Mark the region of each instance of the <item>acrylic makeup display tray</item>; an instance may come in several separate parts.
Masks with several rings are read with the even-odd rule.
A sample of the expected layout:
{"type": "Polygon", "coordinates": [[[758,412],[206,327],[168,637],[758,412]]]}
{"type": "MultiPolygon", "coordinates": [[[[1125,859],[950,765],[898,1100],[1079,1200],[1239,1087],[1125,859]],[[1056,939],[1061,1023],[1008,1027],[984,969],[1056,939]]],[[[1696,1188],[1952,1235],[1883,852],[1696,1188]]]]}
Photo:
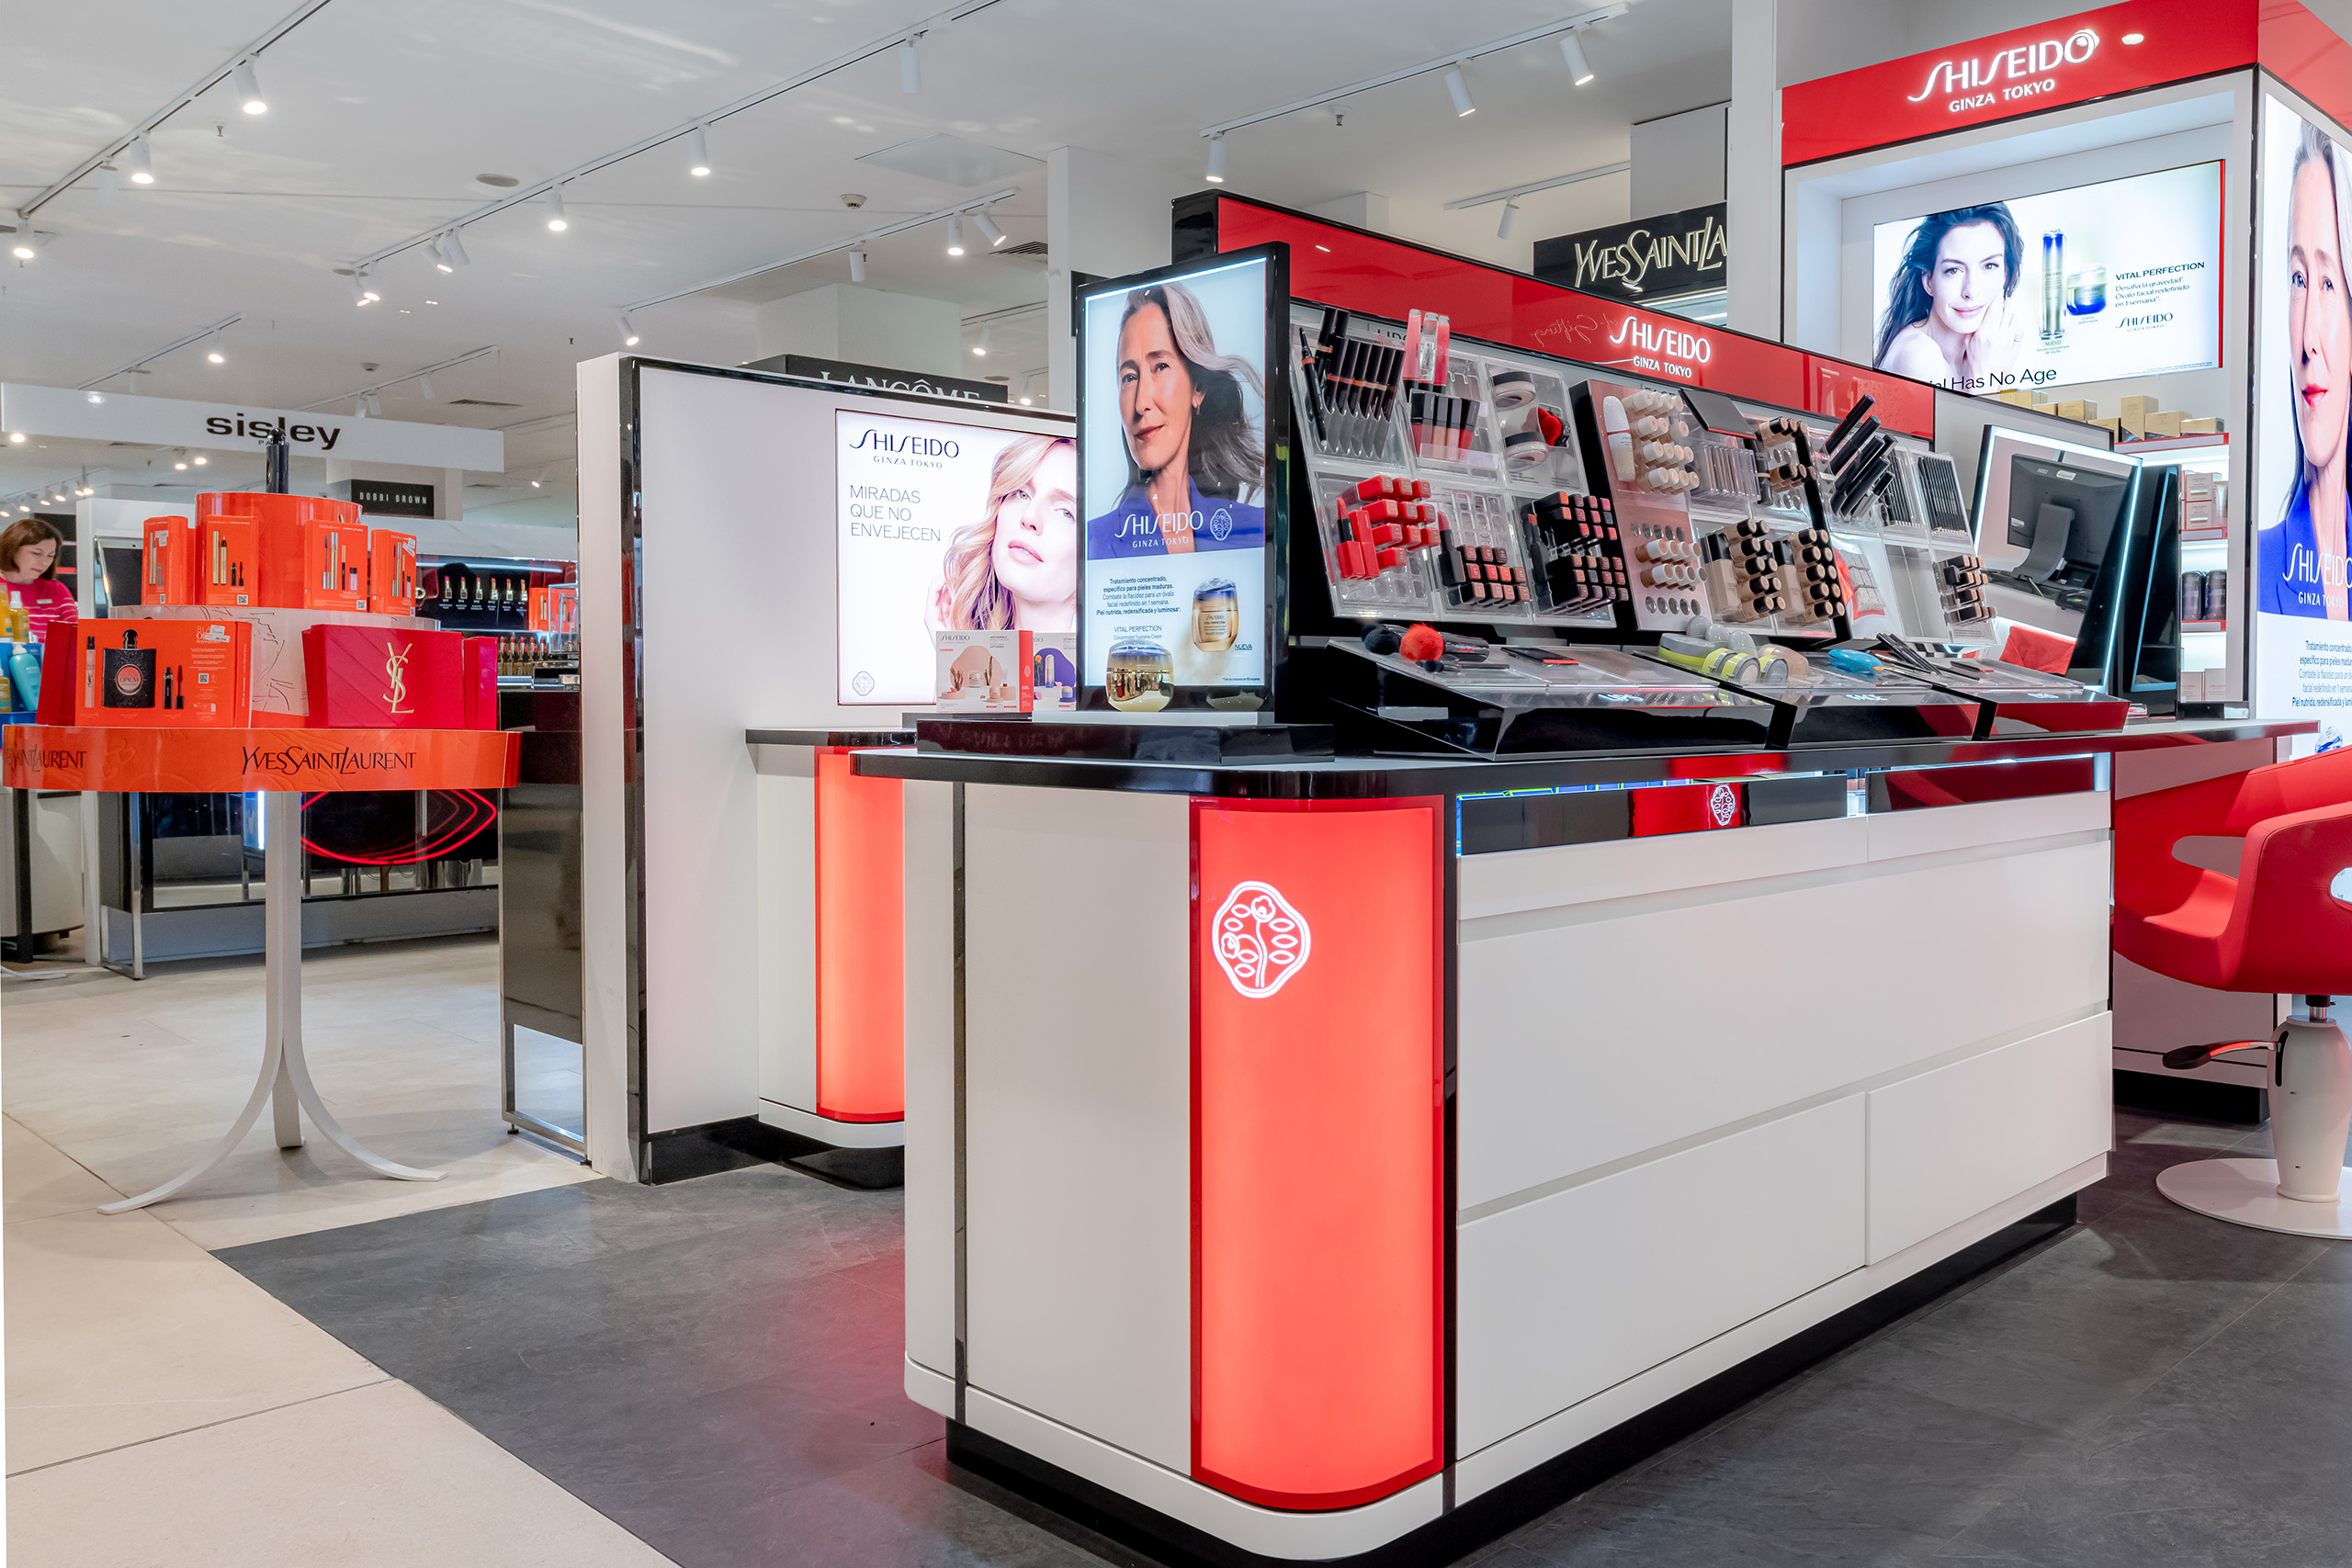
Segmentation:
{"type": "Polygon", "coordinates": [[[1497,757],[1722,744],[1767,746],[2114,729],[2123,723],[2128,705],[2066,679],[2002,665],[1916,672],[1883,660],[1873,675],[1848,674],[1815,659],[1806,673],[1773,683],[1718,679],[1672,664],[1642,648],[1533,641],[1490,645],[1480,659],[1450,654],[1435,669],[1335,637],[1325,647],[1326,692],[1341,713],[1342,742],[1388,752],[1497,757]]]}

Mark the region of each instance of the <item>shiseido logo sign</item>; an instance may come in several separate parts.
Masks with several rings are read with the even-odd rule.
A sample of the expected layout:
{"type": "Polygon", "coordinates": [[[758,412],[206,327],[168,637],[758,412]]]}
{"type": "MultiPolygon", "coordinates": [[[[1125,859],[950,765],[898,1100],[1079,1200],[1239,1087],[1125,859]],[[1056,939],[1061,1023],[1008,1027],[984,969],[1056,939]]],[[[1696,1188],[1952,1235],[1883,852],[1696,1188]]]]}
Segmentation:
{"type": "Polygon", "coordinates": [[[1919,105],[1941,94],[1948,97],[1947,110],[1957,114],[2003,102],[2033,97],[2058,90],[2054,73],[2064,67],[2084,63],[2092,58],[2101,41],[2095,31],[2085,27],[2064,39],[2049,39],[1982,56],[1941,61],[1929,68],[1924,85],[1906,101],[1919,105]]]}
{"type": "Polygon", "coordinates": [[[1253,1000],[1270,998],[1304,966],[1311,952],[1311,931],[1305,918],[1279,889],[1262,881],[1248,880],[1236,883],[1219,907],[1213,920],[1213,952],[1216,960],[1238,993],[1253,1000]]]}
{"type": "Polygon", "coordinates": [[[960,455],[959,444],[952,439],[916,434],[894,434],[868,426],[850,446],[851,450],[865,448],[880,453],[930,457],[955,457],[960,455]]]}
{"type": "Polygon", "coordinates": [[[1623,361],[1637,369],[1688,379],[1695,379],[1695,367],[1706,365],[1713,357],[1713,344],[1705,334],[1663,327],[1629,313],[1609,340],[1612,346],[1627,347],[1634,351],[1623,361]]]}

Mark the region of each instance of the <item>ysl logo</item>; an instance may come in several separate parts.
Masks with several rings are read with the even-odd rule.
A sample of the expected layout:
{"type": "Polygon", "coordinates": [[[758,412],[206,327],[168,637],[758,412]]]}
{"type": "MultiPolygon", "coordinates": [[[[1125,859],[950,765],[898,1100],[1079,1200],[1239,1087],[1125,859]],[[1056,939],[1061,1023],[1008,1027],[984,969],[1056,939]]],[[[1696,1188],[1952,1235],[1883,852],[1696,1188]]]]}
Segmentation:
{"type": "Polygon", "coordinates": [[[384,698],[391,714],[407,714],[414,711],[401,706],[405,697],[404,669],[413,649],[397,647],[390,641],[386,644],[388,655],[384,667],[390,683],[384,698]]]}

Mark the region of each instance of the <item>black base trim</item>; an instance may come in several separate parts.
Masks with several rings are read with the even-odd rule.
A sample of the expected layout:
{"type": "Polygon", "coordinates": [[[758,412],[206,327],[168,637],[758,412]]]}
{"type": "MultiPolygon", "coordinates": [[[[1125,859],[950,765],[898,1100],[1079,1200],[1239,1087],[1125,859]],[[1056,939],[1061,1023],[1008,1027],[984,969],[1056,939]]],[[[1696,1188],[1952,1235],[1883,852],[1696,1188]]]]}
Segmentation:
{"type": "Polygon", "coordinates": [[[836,1184],[864,1190],[876,1190],[904,1185],[904,1148],[841,1148],[761,1122],[756,1116],[746,1116],[649,1134],[644,1146],[643,1183],[658,1186],[763,1163],[788,1164],[836,1184]]]}
{"type": "MultiPolygon", "coordinates": [[[[1319,1560],[1351,1568],[1430,1568],[1453,1562],[1723,1417],[1776,1385],[1927,1304],[1974,1276],[2075,1224],[2075,1199],[2070,1195],[1558,1456],[1394,1541],[1355,1557],[1319,1560]]],[[[1184,1568],[1299,1568],[1295,1562],[1251,1553],[952,1419],[946,1427],[946,1456],[957,1483],[1001,1503],[1000,1491],[1030,1505],[1014,1510],[1098,1554],[1106,1540],[1124,1550],[1113,1559],[1184,1568]]]]}
{"type": "Polygon", "coordinates": [[[2112,1074],[2114,1103],[2120,1108],[2242,1125],[2258,1125],[2268,1119],[2267,1089],[2256,1087],[2163,1074],[2118,1070],[2112,1074]]]}

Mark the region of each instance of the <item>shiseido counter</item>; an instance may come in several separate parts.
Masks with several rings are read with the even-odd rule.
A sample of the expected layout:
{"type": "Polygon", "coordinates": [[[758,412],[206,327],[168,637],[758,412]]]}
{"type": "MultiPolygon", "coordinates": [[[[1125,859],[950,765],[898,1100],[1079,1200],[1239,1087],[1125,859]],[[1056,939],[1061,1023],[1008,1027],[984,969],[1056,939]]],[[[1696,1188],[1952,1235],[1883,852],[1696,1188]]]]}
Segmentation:
{"type": "Polygon", "coordinates": [[[948,1418],[951,1458],[1129,1541],[1211,1561],[1348,1558],[1443,1561],[2072,1218],[2073,1194],[2103,1176],[2109,1142],[2109,785],[2119,753],[2175,768],[2256,755],[2293,727],[2157,722],[2113,731],[1463,761],[1310,754],[1322,734],[922,720],[917,749],[854,752],[855,774],[905,781],[907,1392],[948,1418]]]}

